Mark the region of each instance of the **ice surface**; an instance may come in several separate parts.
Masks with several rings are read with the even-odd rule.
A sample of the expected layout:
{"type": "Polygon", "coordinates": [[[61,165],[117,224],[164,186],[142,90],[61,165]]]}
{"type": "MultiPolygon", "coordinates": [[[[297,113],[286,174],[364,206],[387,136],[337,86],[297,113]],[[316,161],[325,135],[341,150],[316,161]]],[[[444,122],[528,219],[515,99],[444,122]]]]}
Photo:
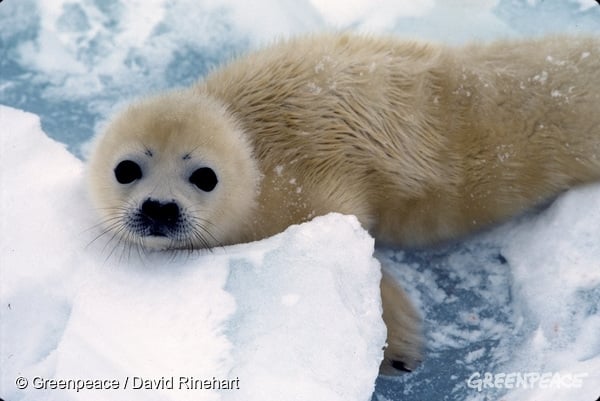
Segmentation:
{"type": "Polygon", "coordinates": [[[374,242],[354,217],[335,215],[322,217],[259,243],[236,246],[198,254],[130,253],[128,248],[114,250],[103,246],[103,238],[93,241],[98,232],[84,189],[82,163],[42,132],[36,116],[0,105],[1,147],[0,203],[3,209],[0,276],[0,397],[9,400],[116,400],[263,400],[271,398],[281,400],[370,400],[386,340],[379,292],[380,268],[373,256],[374,242]],[[109,379],[128,384],[130,391],[118,390],[57,391],[32,389],[34,376],[50,379],[109,379]],[[191,388],[192,378],[239,380],[239,389],[217,392],[191,388]],[[175,388],[153,391],[131,389],[143,383],[140,378],[162,380],[168,385],[171,377],[175,388]],[[31,381],[28,390],[17,390],[15,381],[20,375],[31,381]]]}
{"type": "MultiPolygon", "coordinates": [[[[173,1],[7,0],[0,3],[0,102],[39,114],[45,133],[65,144],[77,156],[84,154],[84,144],[115,108],[137,97],[169,87],[187,85],[234,55],[283,36],[320,30],[346,29],[438,40],[452,43],[512,36],[532,36],[550,32],[600,32],[600,8],[594,0],[426,0],[422,1],[356,0],[253,1],[229,0],[173,1]]],[[[426,360],[416,372],[394,379],[378,378],[374,400],[594,400],[598,397],[600,284],[597,276],[600,269],[599,220],[600,188],[594,186],[569,192],[545,211],[518,219],[493,232],[440,249],[421,252],[379,248],[376,255],[393,269],[424,315],[427,341],[426,360]],[[476,372],[585,374],[580,388],[478,389],[467,386],[467,379],[476,372]]],[[[2,151],[2,163],[20,167],[22,175],[0,173],[2,252],[0,258],[2,356],[0,363],[2,389],[15,384],[3,378],[28,368],[53,377],[59,366],[59,344],[66,349],[61,361],[86,348],[83,338],[90,336],[90,356],[96,369],[106,366],[112,373],[118,350],[110,349],[116,338],[108,326],[85,332],[83,317],[92,315],[76,302],[86,288],[96,296],[115,294],[104,308],[96,304],[95,317],[118,310],[122,325],[135,334],[142,328],[126,318],[149,313],[124,286],[140,281],[136,291],[154,286],[157,302],[171,291],[204,278],[183,260],[173,264],[178,276],[169,271],[171,289],[165,288],[160,271],[145,272],[158,256],[142,256],[146,267],[132,263],[140,256],[118,249],[102,269],[86,252],[57,253],[75,232],[85,238],[96,221],[89,220],[82,188],[76,184],[82,175],[80,163],[41,135],[8,144],[2,151]],[[95,288],[81,271],[99,280],[107,269],[111,271],[105,278],[120,277],[122,287],[95,288]],[[33,196],[25,197],[5,189],[16,186],[33,196]],[[70,202],[59,202],[55,195],[71,193],[70,202]],[[25,251],[18,251],[17,244],[32,246],[25,251]],[[108,339],[100,349],[100,334],[108,339]],[[63,231],[47,231],[65,224],[63,231]],[[22,177],[36,177],[25,184],[22,177]],[[6,315],[17,306],[18,314],[6,315]]],[[[238,323],[236,327],[224,325],[223,355],[231,359],[239,333],[258,328],[235,316],[241,308],[228,281],[210,285],[215,297],[238,307],[221,321],[238,323]]],[[[299,294],[291,292],[268,298],[245,297],[248,312],[265,319],[266,327],[277,323],[259,303],[284,311],[299,307],[298,313],[308,313],[309,304],[303,304],[299,294]]],[[[260,274],[264,256],[267,252],[257,243],[255,248],[240,251],[253,262],[236,264],[242,281],[260,274]]],[[[246,361],[221,361],[226,374],[266,374],[246,361]]],[[[20,131],[39,130],[34,119],[10,110],[11,122],[20,131]]],[[[278,374],[294,367],[284,362],[297,354],[280,353],[272,371],[278,374]]],[[[166,309],[157,308],[157,317],[147,330],[166,330],[166,309]]],[[[163,356],[166,362],[187,364],[187,354],[163,356]]],[[[258,381],[246,383],[245,391],[269,391],[258,381]]],[[[144,357],[133,352],[130,359],[121,362],[126,370],[144,357]]],[[[257,337],[247,343],[249,350],[266,350],[257,337]]],[[[214,252],[214,279],[220,278],[217,260],[224,255],[214,252]]],[[[300,390],[306,385],[298,377],[286,384],[300,390]]],[[[318,341],[303,356],[324,352],[318,341]]],[[[341,379],[356,372],[338,364],[341,379]]],[[[94,248],[103,262],[111,251],[94,248]]],[[[6,127],[1,119],[0,134],[4,139],[6,127]]],[[[231,260],[221,270],[233,272],[231,260]]],[[[286,314],[290,326],[301,324],[286,314]]],[[[86,393],[106,400],[105,393],[86,393]]],[[[209,286],[199,282],[197,289],[209,290],[209,286]]],[[[188,348],[189,338],[179,339],[188,348]]]]}
{"type": "Polygon", "coordinates": [[[525,337],[521,353],[514,366],[536,372],[558,372],[565,377],[569,375],[580,375],[583,379],[582,388],[577,390],[561,387],[541,392],[537,390],[519,391],[510,395],[509,400],[545,400],[594,399],[600,396],[599,384],[600,380],[600,186],[596,185],[565,194],[538,218],[534,219],[525,226],[507,229],[504,253],[512,270],[514,280],[513,289],[516,311],[523,321],[523,328],[529,335],[525,337]]]}
{"type": "Polygon", "coordinates": [[[517,219],[493,231],[445,248],[432,251],[406,252],[390,249],[379,249],[378,256],[385,264],[395,266],[397,275],[417,300],[425,316],[428,354],[422,367],[411,375],[395,379],[380,379],[377,400],[411,400],[432,399],[437,394],[447,394],[449,399],[480,400],[497,399],[516,400],[594,400],[600,395],[597,384],[600,378],[600,184],[569,191],[542,212],[517,219]],[[547,382],[514,389],[503,385],[478,391],[475,381],[468,381],[473,374],[532,374],[545,375],[547,382]]]}

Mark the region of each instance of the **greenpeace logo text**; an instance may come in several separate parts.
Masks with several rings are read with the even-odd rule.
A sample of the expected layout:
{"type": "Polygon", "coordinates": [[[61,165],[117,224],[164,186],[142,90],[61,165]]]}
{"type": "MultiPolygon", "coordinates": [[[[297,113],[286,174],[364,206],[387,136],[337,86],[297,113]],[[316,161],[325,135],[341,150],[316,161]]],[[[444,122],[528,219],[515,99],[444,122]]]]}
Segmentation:
{"type": "Polygon", "coordinates": [[[486,373],[475,372],[466,381],[468,387],[474,389],[480,392],[485,389],[497,389],[504,388],[508,389],[519,388],[538,388],[542,389],[547,388],[581,388],[583,381],[588,375],[588,373],[581,373],[573,374],[569,373],[547,372],[542,373],[536,372],[524,372],[496,373],[484,372],[486,373]]]}

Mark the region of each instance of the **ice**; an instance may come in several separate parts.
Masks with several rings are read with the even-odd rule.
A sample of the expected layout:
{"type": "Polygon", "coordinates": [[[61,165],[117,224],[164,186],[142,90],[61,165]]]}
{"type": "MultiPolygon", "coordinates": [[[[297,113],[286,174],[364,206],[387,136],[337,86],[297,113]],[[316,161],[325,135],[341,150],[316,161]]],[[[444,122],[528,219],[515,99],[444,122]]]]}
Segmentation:
{"type": "Polygon", "coordinates": [[[450,395],[450,399],[481,400],[494,399],[519,400],[563,400],[596,399],[599,395],[597,385],[600,379],[600,245],[600,184],[569,191],[543,211],[527,215],[490,232],[442,249],[418,252],[408,252],[382,248],[376,253],[385,265],[394,265],[396,274],[405,285],[425,315],[425,327],[428,351],[422,367],[409,376],[393,379],[380,378],[376,395],[383,400],[410,400],[433,399],[441,393],[450,395]],[[563,384],[553,386],[538,384],[528,388],[500,386],[479,391],[474,387],[469,387],[468,380],[475,373],[482,375],[535,374],[558,378],[563,384]]]}
{"type": "Polygon", "coordinates": [[[239,393],[231,394],[232,400],[267,399],[290,400],[323,399],[328,400],[369,400],[374,388],[374,383],[382,356],[381,347],[385,342],[385,329],[381,320],[381,304],[378,288],[380,277],[378,262],[372,258],[373,241],[354,218],[347,220],[337,215],[314,219],[312,224],[292,227],[283,234],[265,242],[263,262],[259,264],[251,263],[243,255],[247,252],[256,252],[256,244],[239,246],[240,256],[232,254],[231,272],[226,289],[239,296],[238,308],[231,327],[234,352],[242,356],[236,359],[233,372],[235,376],[244,377],[245,387],[239,393]],[[324,316],[321,320],[315,319],[315,315],[324,316]],[[355,378],[348,380],[347,373],[355,378]],[[372,386],[364,385],[370,381],[372,386]]]}
{"type": "Polygon", "coordinates": [[[100,232],[85,194],[82,163],[42,132],[36,116],[0,105],[1,145],[1,205],[5,212],[1,221],[0,312],[0,398],[12,400],[101,400],[105,399],[142,400],[263,400],[272,397],[281,400],[370,400],[385,344],[385,327],[381,318],[380,265],[373,257],[374,240],[361,228],[356,218],[337,215],[324,216],[258,243],[235,246],[197,254],[138,253],[125,247],[115,249],[102,237],[95,239],[100,232]],[[40,382],[35,376],[45,379],[117,380],[121,389],[69,391],[34,389],[40,382]],[[197,389],[197,379],[213,379],[228,381],[235,389],[218,391],[197,389]],[[20,375],[31,381],[27,390],[18,390],[14,382],[20,375]],[[148,391],[147,385],[160,387],[148,391]]]}
{"type": "Polygon", "coordinates": [[[574,394],[580,399],[593,399],[599,396],[597,384],[600,380],[600,270],[600,186],[596,185],[572,191],[559,199],[538,218],[526,226],[516,227],[506,233],[510,239],[504,247],[504,253],[511,267],[515,282],[513,286],[516,305],[532,336],[525,340],[522,353],[515,364],[537,372],[558,372],[565,376],[579,374],[584,378],[582,388],[575,392],[569,388],[554,388],[540,394],[539,390],[520,391],[510,395],[510,400],[575,399],[574,394]]]}
{"type": "Polygon", "coordinates": [[[435,2],[432,0],[427,0],[418,2],[407,0],[396,1],[386,0],[375,0],[371,1],[357,0],[312,0],[311,3],[320,13],[329,25],[341,27],[357,24],[364,29],[382,29],[392,24],[400,17],[421,17],[431,10],[434,6],[435,2]]]}

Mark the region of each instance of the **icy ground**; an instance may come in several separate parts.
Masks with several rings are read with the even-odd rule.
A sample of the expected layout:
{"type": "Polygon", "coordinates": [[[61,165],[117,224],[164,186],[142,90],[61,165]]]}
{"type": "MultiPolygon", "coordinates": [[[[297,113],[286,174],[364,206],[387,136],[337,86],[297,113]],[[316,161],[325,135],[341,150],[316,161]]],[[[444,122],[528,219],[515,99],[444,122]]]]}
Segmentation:
{"type": "MultiPolygon", "coordinates": [[[[369,400],[383,341],[376,294],[378,269],[371,257],[372,243],[351,219],[330,216],[260,243],[230,248],[201,256],[139,255],[89,244],[94,225],[85,200],[81,162],[44,136],[33,116],[5,107],[0,111],[0,399],[41,399],[39,391],[19,392],[15,382],[17,376],[104,378],[182,376],[240,378],[240,390],[221,392],[223,398],[237,400],[369,400]]],[[[328,0],[193,1],[7,0],[0,3],[0,103],[39,114],[43,131],[78,157],[85,155],[87,141],[113,111],[133,98],[169,87],[187,85],[224,60],[280,36],[340,27],[461,43],[507,36],[529,36],[549,32],[600,32],[600,8],[594,0],[328,0]]],[[[417,371],[397,378],[377,378],[373,400],[556,400],[577,401],[596,400],[600,394],[600,191],[598,185],[567,192],[548,208],[513,221],[493,231],[441,249],[419,252],[377,248],[376,256],[391,267],[424,315],[427,345],[426,360],[417,371]],[[517,374],[539,376],[533,389],[510,388],[517,374]],[[501,385],[491,388],[480,380],[490,373],[501,385]]],[[[182,399],[219,396],[209,391],[188,393],[168,391],[144,393],[88,391],[78,393],[48,392],[47,399],[182,399]]]]}

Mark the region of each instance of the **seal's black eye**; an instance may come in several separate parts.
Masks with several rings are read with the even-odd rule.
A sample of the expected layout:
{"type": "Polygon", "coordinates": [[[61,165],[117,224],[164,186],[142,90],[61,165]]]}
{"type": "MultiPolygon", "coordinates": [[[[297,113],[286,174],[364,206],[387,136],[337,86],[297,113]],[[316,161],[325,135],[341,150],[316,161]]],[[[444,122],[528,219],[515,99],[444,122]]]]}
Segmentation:
{"type": "Polygon", "coordinates": [[[210,168],[206,167],[201,167],[203,168],[199,168],[193,172],[189,179],[189,181],[203,191],[208,192],[212,191],[216,186],[218,182],[218,179],[214,171],[210,168]]]}
{"type": "Polygon", "coordinates": [[[118,182],[122,184],[128,184],[138,179],[142,178],[142,171],[140,166],[136,162],[129,160],[124,160],[117,165],[114,170],[115,176],[118,182]]]}

